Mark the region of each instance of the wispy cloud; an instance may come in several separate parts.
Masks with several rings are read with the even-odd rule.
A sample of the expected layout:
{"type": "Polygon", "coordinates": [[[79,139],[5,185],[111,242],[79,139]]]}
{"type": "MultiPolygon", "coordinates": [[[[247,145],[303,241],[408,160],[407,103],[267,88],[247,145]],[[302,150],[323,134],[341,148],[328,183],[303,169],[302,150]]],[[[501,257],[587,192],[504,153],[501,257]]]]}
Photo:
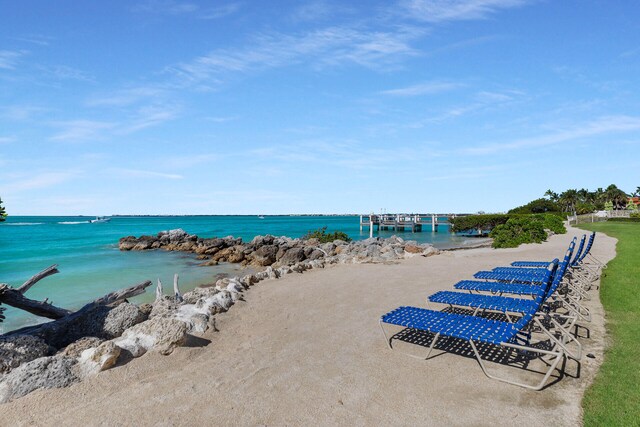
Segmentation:
{"type": "Polygon", "coordinates": [[[297,35],[277,33],[263,34],[255,37],[247,47],[234,49],[220,49],[187,63],[183,63],[169,69],[185,84],[220,84],[230,73],[247,73],[272,68],[308,63],[317,66],[332,66],[348,64],[355,64],[378,69],[411,55],[416,55],[417,51],[410,46],[409,42],[422,34],[422,30],[411,27],[404,27],[396,31],[387,32],[366,30],[344,27],[331,27],[297,35]]]}
{"type": "Polygon", "coordinates": [[[29,52],[22,50],[17,51],[7,50],[0,50],[0,69],[10,70],[14,70],[19,62],[20,58],[26,55],[29,52]]]}
{"type": "Polygon", "coordinates": [[[239,11],[241,7],[241,3],[228,3],[220,6],[207,9],[203,11],[199,16],[200,19],[210,20],[223,18],[228,16],[234,14],[239,11]]]}
{"type": "Polygon", "coordinates": [[[6,144],[14,142],[16,140],[14,137],[0,136],[0,145],[2,144],[6,144]]]}
{"type": "Polygon", "coordinates": [[[183,175],[153,171],[133,169],[125,169],[117,168],[110,171],[117,176],[122,176],[136,178],[160,178],[173,180],[177,180],[184,179],[183,175]]]}
{"type": "Polygon", "coordinates": [[[166,93],[166,90],[158,87],[150,86],[139,86],[116,91],[107,95],[95,95],[86,101],[87,105],[92,107],[99,106],[127,106],[144,100],[153,99],[160,97],[166,93]]]}
{"type": "Polygon", "coordinates": [[[420,20],[432,23],[437,23],[449,21],[484,19],[502,9],[507,9],[522,6],[531,2],[526,0],[404,0],[401,4],[408,16],[414,19],[420,20]]]}
{"type": "Polygon", "coordinates": [[[215,123],[224,123],[232,121],[239,119],[239,116],[221,116],[217,117],[209,117],[205,120],[215,123]]]}
{"type": "Polygon", "coordinates": [[[43,107],[30,105],[14,105],[0,108],[0,117],[8,119],[14,121],[31,119],[35,115],[49,111],[49,109],[43,107]]]}
{"type": "Polygon", "coordinates": [[[416,123],[410,127],[419,128],[427,124],[443,122],[471,114],[504,108],[522,99],[526,94],[517,90],[508,90],[503,92],[487,91],[480,91],[473,94],[469,101],[462,104],[446,108],[442,111],[435,113],[416,123]]]}
{"type": "Polygon", "coordinates": [[[14,37],[11,39],[32,44],[39,46],[49,46],[53,38],[51,37],[38,34],[29,34],[21,36],[14,37]]]}
{"type": "Polygon", "coordinates": [[[60,80],[73,80],[87,82],[93,82],[96,80],[91,76],[79,69],[63,65],[57,65],[49,67],[41,67],[44,72],[54,78],[60,80]]]}
{"type": "Polygon", "coordinates": [[[621,133],[640,130],[640,117],[626,116],[609,116],[598,118],[590,122],[580,124],[568,129],[560,130],[556,132],[531,138],[526,138],[504,143],[493,143],[475,147],[466,148],[459,150],[459,154],[475,155],[488,154],[499,152],[556,145],[571,141],[603,135],[621,133]]]}
{"type": "Polygon", "coordinates": [[[301,4],[295,9],[291,15],[291,19],[295,22],[303,23],[307,22],[324,20],[335,14],[337,12],[342,12],[347,9],[339,4],[330,4],[326,1],[322,0],[316,0],[301,4]]]}
{"type": "Polygon", "coordinates": [[[41,172],[31,176],[30,176],[3,184],[3,191],[7,194],[37,189],[47,188],[52,187],[70,180],[78,174],[75,172],[41,172]]]}
{"type": "Polygon", "coordinates": [[[72,120],[68,121],[56,122],[53,125],[62,129],[62,130],[50,138],[50,140],[68,142],[82,142],[91,140],[100,139],[104,136],[104,133],[114,128],[115,124],[111,122],[96,121],[88,120],[72,120]]]}
{"type": "Polygon", "coordinates": [[[179,112],[179,108],[176,106],[167,107],[163,106],[152,106],[148,107],[144,107],[138,110],[136,117],[129,123],[124,125],[116,131],[118,133],[127,134],[132,133],[151,127],[156,126],[176,118],[179,112]]]}
{"type": "Polygon", "coordinates": [[[439,81],[433,81],[414,85],[407,87],[382,91],[381,93],[387,95],[406,97],[433,94],[454,90],[465,86],[464,84],[455,82],[439,81]]]}
{"type": "Polygon", "coordinates": [[[170,0],[148,0],[146,1],[135,4],[131,9],[135,12],[141,12],[157,14],[161,14],[176,15],[192,13],[199,10],[199,6],[195,3],[170,0]]]}

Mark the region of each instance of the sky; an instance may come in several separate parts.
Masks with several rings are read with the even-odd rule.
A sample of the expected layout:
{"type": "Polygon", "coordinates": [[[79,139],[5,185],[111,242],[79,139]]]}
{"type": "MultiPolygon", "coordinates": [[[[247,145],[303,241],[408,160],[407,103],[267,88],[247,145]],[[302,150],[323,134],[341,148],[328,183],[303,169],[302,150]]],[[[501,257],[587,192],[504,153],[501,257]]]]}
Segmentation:
{"type": "Polygon", "coordinates": [[[504,211],[542,196],[547,189],[587,188],[593,190],[613,183],[630,193],[640,184],[640,5],[636,0],[418,0],[204,1],[154,0],[94,2],[70,1],[0,0],[0,196],[9,215],[235,214],[504,211]]]}

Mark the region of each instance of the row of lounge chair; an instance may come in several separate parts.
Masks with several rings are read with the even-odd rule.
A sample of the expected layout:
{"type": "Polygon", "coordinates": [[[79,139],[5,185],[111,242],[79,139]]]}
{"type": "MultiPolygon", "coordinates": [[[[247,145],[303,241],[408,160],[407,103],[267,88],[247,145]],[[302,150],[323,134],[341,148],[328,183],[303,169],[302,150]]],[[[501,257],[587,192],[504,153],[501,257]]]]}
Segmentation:
{"type": "MultiPolygon", "coordinates": [[[[382,315],[380,325],[389,349],[393,349],[394,341],[399,340],[429,348],[425,356],[408,355],[426,360],[448,352],[460,353],[475,357],[484,373],[490,378],[538,391],[543,388],[561,361],[572,359],[579,364],[582,357],[582,346],[578,338],[579,321],[590,321],[591,315],[583,301],[590,299],[588,292],[606,266],[590,253],[596,236],[595,232],[590,235],[585,248],[586,235],[582,236],[576,251],[577,238],[573,238],[561,262],[558,258],[548,261],[515,261],[509,266],[476,273],[473,280],[463,280],[454,285],[455,291],[440,291],[427,298],[427,308],[403,306],[382,315]],[[511,365],[534,371],[542,375],[542,379],[532,383],[489,372],[487,361],[511,365]],[[404,328],[399,332],[389,337],[385,328],[391,325],[404,328]],[[431,304],[444,304],[446,308],[439,310],[429,308],[431,304]],[[541,368],[530,368],[537,359],[541,368]],[[464,349],[464,342],[468,343],[471,353],[464,349]],[[431,356],[434,349],[442,350],[439,354],[431,356]]],[[[561,378],[565,372],[562,367],[557,378],[561,378]]]]}

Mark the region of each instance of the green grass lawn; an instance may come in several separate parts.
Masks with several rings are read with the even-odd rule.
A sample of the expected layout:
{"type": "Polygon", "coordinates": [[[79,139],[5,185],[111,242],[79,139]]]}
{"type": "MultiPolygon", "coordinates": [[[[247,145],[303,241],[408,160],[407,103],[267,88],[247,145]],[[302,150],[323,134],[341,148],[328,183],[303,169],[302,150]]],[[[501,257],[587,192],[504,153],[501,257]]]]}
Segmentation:
{"type": "Polygon", "coordinates": [[[603,364],[592,385],[587,391],[583,400],[585,426],[640,426],[640,223],[626,223],[604,222],[603,223],[581,224],[580,228],[601,232],[618,239],[616,258],[609,263],[601,282],[600,297],[606,313],[606,326],[613,344],[606,350],[603,364]]]}

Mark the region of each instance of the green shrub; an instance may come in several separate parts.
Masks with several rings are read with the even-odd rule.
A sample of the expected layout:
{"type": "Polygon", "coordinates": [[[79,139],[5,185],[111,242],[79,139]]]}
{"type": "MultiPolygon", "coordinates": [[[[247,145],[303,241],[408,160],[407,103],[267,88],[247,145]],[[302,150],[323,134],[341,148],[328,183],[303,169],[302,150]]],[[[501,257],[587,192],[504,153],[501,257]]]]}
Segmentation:
{"type": "Polygon", "coordinates": [[[332,242],[335,240],[341,240],[349,243],[352,239],[345,233],[341,231],[336,231],[332,233],[327,233],[327,228],[326,226],[319,229],[313,231],[309,231],[303,238],[305,240],[314,239],[318,239],[322,243],[327,243],[332,242]]]}
{"type": "Polygon", "coordinates": [[[547,235],[544,229],[543,221],[529,216],[522,216],[509,219],[506,223],[496,226],[489,235],[493,238],[492,246],[495,248],[505,248],[516,247],[524,243],[540,243],[546,239],[547,235]]]}
{"type": "Polygon", "coordinates": [[[525,205],[517,207],[507,212],[510,214],[531,214],[553,212],[560,212],[561,208],[558,203],[547,199],[541,198],[532,201],[525,205]]]}
{"type": "Polygon", "coordinates": [[[451,219],[450,222],[452,225],[452,231],[457,232],[472,230],[477,230],[481,231],[493,229],[495,226],[506,223],[511,216],[504,214],[490,214],[486,215],[482,215],[473,215],[456,217],[451,219]]]}
{"type": "Polygon", "coordinates": [[[559,216],[552,214],[538,214],[531,217],[536,220],[542,222],[543,228],[551,231],[556,234],[565,234],[567,231],[563,220],[559,216]]]}
{"type": "Polygon", "coordinates": [[[632,213],[630,214],[630,218],[640,218],[640,212],[635,212],[637,213],[632,213]]]}

